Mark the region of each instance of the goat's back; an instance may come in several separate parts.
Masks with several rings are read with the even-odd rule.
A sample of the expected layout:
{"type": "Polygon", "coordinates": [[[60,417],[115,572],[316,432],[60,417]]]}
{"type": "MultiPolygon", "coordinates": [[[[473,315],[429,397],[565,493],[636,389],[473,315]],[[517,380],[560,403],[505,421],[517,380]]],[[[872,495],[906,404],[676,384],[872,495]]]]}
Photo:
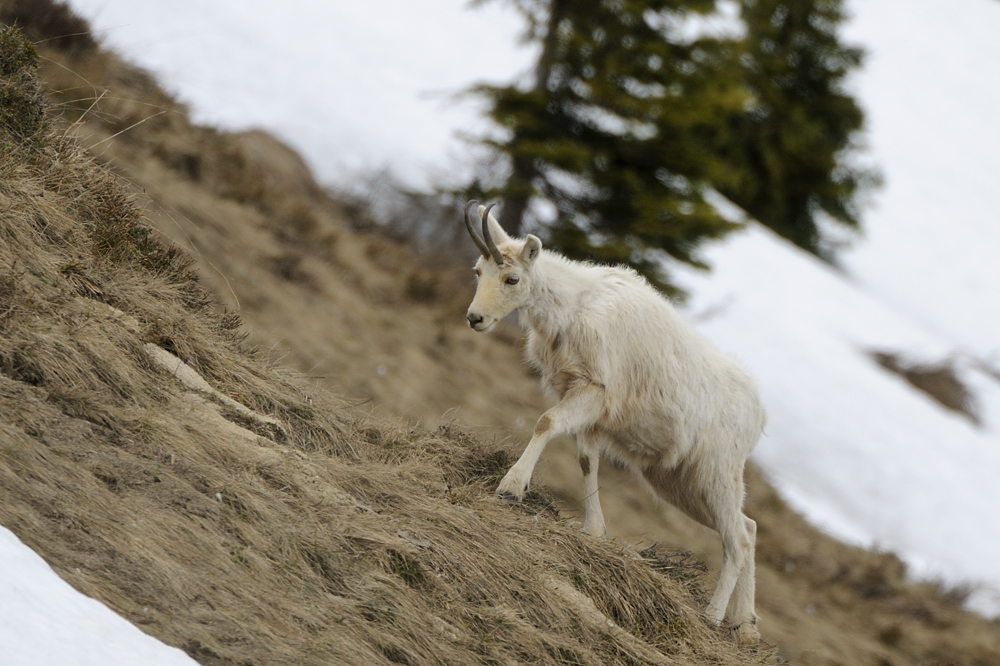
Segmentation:
{"type": "Polygon", "coordinates": [[[544,335],[534,330],[535,340],[529,340],[529,353],[551,383],[563,376],[581,376],[603,388],[605,400],[598,430],[626,453],[620,458],[661,459],[668,465],[670,460],[699,455],[699,448],[735,447],[741,465],[763,431],[764,412],[753,380],[736,361],[720,352],[678,314],[672,305],[634,271],[622,268],[590,266],[586,276],[590,281],[585,295],[565,322],[565,332],[555,341],[560,349],[553,350],[552,340],[537,340],[544,335]]]}

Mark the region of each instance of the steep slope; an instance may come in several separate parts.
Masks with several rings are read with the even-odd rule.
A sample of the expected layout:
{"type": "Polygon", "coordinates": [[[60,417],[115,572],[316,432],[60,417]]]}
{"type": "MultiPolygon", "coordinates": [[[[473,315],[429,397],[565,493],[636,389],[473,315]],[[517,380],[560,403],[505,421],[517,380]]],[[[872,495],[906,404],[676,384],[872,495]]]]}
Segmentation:
{"type": "MultiPolygon", "coordinates": [[[[467,268],[429,265],[426,260],[378,236],[355,233],[350,226],[353,213],[324,195],[293,154],[262,134],[229,135],[191,126],[181,109],[143,75],[101,50],[78,52],[48,48],[42,75],[53,99],[77,135],[101,155],[101,159],[145,191],[140,201],[153,228],[191,250],[201,283],[232,308],[238,305],[255,342],[275,351],[320,383],[359,401],[369,399],[377,411],[392,411],[434,426],[455,421],[508,438],[501,446],[484,446],[484,456],[496,455],[489,473],[502,473],[504,451],[523,446],[530,428],[547,403],[522,365],[515,330],[491,337],[472,335],[461,317],[472,291],[467,268]]],[[[748,512],[760,522],[758,595],[762,634],[796,663],[867,664],[992,663],[1000,652],[995,625],[960,610],[961,593],[906,584],[903,568],[893,556],[846,547],[816,531],[791,512],[759,476],[751,472],[748,512]]],[[[613,534],[635,544],[657,542],[692,548],[715,571],[719,561],[717,539],[667,507],[655,507],[619,471],[602,469],[602,498],[613,534]]],[[[571,519],[581,484],[571,446],[564,442],[553,447],[541,472],[571,519]]],[[[475,492],[487,496],[495,477],[476,480],[475,492]]],[[[494,508],[490,502],[478,499],[477,512],[494,508]]]]}
{"type": "Polygon", "coordinates": [[[521,411],[535,407],[513,386],[523,374],[514,337],[507,352],[463,327],[462,286],[471,282],[470,260],[452,258],[442,271],[427,265],[407,249],[374,234],[354,234],[343,205],[327,196],[315,183],[299,156],[263,132],[229,134],[191,125],[183,108],[161,92],[149,77],[106,52],[92,51],[82,57],[49,50],[42,76],[56,106],[83,144],[144,192],[139,204],[160,238],[189,250],[203,285],[231,310],[239,310],[254,343],[271,351],[338,390],[436,423],[459,404],[469,421],[513,425],[517,415],[498,415],[494,404],[516,404],[521,411]],[[465,391],[477,374],[469,359],[483,357],[512,381],[494,384],[497,396],[465,391]]]}
{"type": "Polygon", "coordinates": [[[581,538],[542,503],[511,508],[488,500],[488,491],[511,460],[500,451],[451,427],[428,431],[360,415],[243,346],[236,317],[217,310],[190,271],[186,254],[156,241],[118,178],[92,160],[64,130],[48,126],[34,74],[35,50],[14,28],[0,33],[0,398],[1,522],[39,553],[75,587],[103,601],[147,631],[207,664],[290,663],[689,663],[750,664],[763,657],[740,651],[700,617],[701,597],[690,567],[675,558],[581,538]]]}

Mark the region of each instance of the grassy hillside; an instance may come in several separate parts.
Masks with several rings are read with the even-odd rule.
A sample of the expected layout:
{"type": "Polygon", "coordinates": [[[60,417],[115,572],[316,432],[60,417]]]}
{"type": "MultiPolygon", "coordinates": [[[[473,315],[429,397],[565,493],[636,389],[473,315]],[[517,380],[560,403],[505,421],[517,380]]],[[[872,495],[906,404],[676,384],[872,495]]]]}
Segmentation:
{"type": "MultiPolygon", "coordinates": [[[[381,662],[744,663],[773,657],[741,652],[698,619],[699,592],[719,566],[718,539],[668,507],[656,507],[617,470],[602,469],[602,497],[613,543],[578,536],[571,523],[582,483],[569,443],[554,446],[540,471],[562,514],[540,493],[525,507],[498,506],[488,496],[547,403],[521,362],[517,330],[484,337],[466,329],[462,315],[472,291],[467,267],[439,266],[378,235],[359,233],[357,213],[326,195],[294,153],[264,133],[227,134],[190,125],[184,110],[144,74],[97,47],[58,5],[0,0],[0,20],[16,22],[41,44],[41,83],[53,110],[46,128],[25,62],[4,69],[4,95],[3,216],[0,291],[0,395],[3,405],[0,520],[44,556],[70,582],[204,663],[381,662]],[[243,408],[181,383],[150,345],[170,353],[243,408]],[[684,560],[657,555],[672,547],[692,548],[711,573],[704,582],[684,560]],[[390,419],[389,412],[410,418],[410,426],[390,419]],[[244,328],[226,310],[239,309],[244,328]],[[296,366],[307,378],[280,369],[296,366]]],[[[960,610],[961,592],[909,584],[895,557],[846,547],[810,528],[751,469],[747,512],[758,521],[758,595],[762,634],[782,656],[804,664],[990,664],[1000,660],[1000,627],[960,610]]]]}
{"type": "Polygon", "coordinates": [[[700,619],[700,592],[688,566],[669,557],[584,539],[541,504],[514,508],[491,502],[487,494],[511,460],[500,451],[451,427],[430,432],[355,413],[244,347],[234,317],[216,310],[189,270],[187,256],[154,240],[120,180],[85,154],[65,129],[47,125],[33,73],[34,49],[15,29],[0,33],[2,158],[0,378],[2,504],[0,518],[79,589],[104,601],[148,631],[207,663],[671,663],[754,663],[760,658],[740,652],[700,619]]]}

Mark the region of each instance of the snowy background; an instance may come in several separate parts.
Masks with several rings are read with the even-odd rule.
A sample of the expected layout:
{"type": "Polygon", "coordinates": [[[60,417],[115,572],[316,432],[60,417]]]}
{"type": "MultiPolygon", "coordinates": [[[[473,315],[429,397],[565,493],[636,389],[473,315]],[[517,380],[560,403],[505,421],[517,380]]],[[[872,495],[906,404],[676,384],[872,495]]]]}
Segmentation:
{"type": "MultiPolygon", "coordinates": [[[[1000,1],[957,0],[945,6],[932,0],[852,0],[845,38],[868,49],[867,65],[849,83],[868,115],[867,156],[887,178],[864,220],[865,237],[842,255],[843,271],[835,271],[756,225],[705,251],[713,273],[682,273],[693,296],[689,312],[703,332],[743,361],[759,381],[771,419],[754,457],[789,501],[814,522],[845,540],[898,552],[916,575],[981,586],[969,605],[985,614],[1000,615],[1000,384],[981,367],[1000,367],[1000,208],[996,201],[1000,171],[1000,1]],[[870,350],[893,351],[918,362],[958,358],[963,378],[978,394],[982,427],[941,407],[871,361],[870,350]]],[[[156,74],[191,110],[196,121],[230,129],[267,128],[302,152],[323,183],[342,183],[356,174],[385,168],[409,186],[424,187],[442,174],[461,174],[469,163],[459,134],[481,135],[488,128],[475,103],[454,96],[476,82],[505,82],[527,75],[536,52],[517,43],[521,20],[501,2],[470,10],[464,0],[339,2],[285,0],[280,9],[262,0],[69,0],[109,45],[156,74]]],[[[23,610],[25,604],[64,604],[52,595],[74,593],[0,527],[0,600],[0,641],[13,640],[56,622],[23,610]]],[[[131,626],[109,612],[104,631],[128,645],[131,626]]],[[[132,663],[185,664],[184,656],[165,646],[159,657],[137,657],[132,663]]],[[[26,652],[18,664],[70,662],[26,652]]]]}
{"type": "Polygon", "coordinates": [[[69,5],[91,21],[98,38],[136,63],[156,73],[162,85],[189,104],[194,122],[232,129],[265,128],[300,150],[322,183],[338,182],[362,172],[387,168],[410,186],[430,186],[429,174],[438,172],[469,151],[455,133],[483,134],[488,126],[476,101],[456,97],[474,82],[503,83],[530,69],[538,51],[517,45],[523,21],[499,1],[469,10],[467,0],[370,0],[363,2],[308,0],[284,0],[279,9],[269,0],[70,0],[69,5]]]}

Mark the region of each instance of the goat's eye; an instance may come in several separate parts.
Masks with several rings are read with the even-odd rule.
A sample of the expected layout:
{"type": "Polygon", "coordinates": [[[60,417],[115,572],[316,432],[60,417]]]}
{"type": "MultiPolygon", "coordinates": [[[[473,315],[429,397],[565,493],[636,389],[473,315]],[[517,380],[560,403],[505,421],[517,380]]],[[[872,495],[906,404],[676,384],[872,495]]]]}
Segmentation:
{"type": "Polygon", "coordinates": [[[505,278],[505,283],[509,285],[516,285],[519,281],[519,276],[514,275],[510,275],[505,278]]]}

